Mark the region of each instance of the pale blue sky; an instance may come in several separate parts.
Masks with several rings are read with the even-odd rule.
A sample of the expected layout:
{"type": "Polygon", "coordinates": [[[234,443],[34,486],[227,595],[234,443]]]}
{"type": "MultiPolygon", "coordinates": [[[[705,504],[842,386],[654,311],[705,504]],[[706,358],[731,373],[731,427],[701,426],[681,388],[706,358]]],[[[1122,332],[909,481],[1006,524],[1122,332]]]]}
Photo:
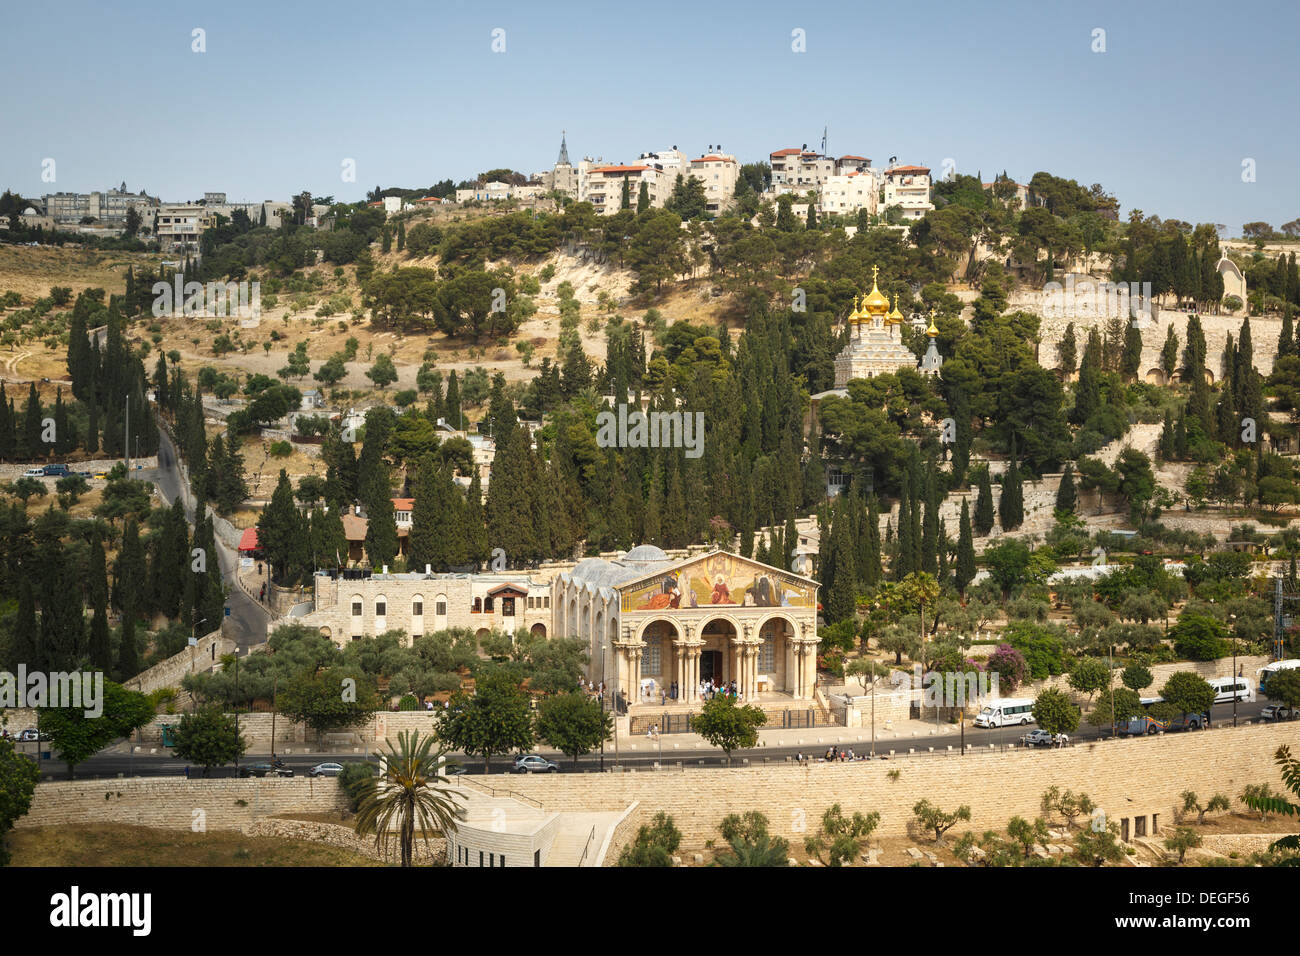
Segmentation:
{"type": "Polygon", "coordinates": [[[104,188],[123,181],[169,200],[197,198],[206,190],[226,191],[232,200],[284,199],[301,189],[354,201],[375,185],[423,186],[502,165],[533,173],[553,164],[563,127],[572,153],[625,161],[674,144],[694,156],[716,143],[746,162],[763,159],[776,148],[819,143],[828,124],[830,152],[940,167],[950,157],[962,173],[1006,171],[1022,181],[1038,169],[1108,188],[1129,208],[1192,221],[1281,223],[1300,216],[1294,69],[1300,5],[1286,2],[1054,2],[836,4],[655,2],[650,4],[341,2],[21,2],[0,0],[0,28],[9,41],[0,65],[0,185],[30,195],[104,188]],[[191,30],[206,29],[206,53],[191,52],[191,30]],[[57,183],[41,182],[41,161],[56,160],[57,183]],[[343,159],[356,159],[357,182],[340,180],[343,159]],[[1106,30],[1106,53],[1092,53],[1094,27],[1106,30]],[[492,29],[504,29],[506,52],[492,53],[492,29]],[[1242,182],[1242,160],[1255,159],[1256,182],[1242,182]],[[791,51],[794,29],[806,31],[806,53],[791,51]]]}

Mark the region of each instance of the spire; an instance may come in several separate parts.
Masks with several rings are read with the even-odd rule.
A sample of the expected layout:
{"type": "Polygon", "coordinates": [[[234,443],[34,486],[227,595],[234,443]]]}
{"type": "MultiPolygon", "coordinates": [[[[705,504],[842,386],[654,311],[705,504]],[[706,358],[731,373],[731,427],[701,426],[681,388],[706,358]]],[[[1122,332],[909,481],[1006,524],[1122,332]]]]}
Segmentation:
{"type": "Polygon", "coordinates": [[[566,131],[562,131],[562,141],[558,159],[556,165],[570,165],[570,162],[567,150],[566,131]]]}

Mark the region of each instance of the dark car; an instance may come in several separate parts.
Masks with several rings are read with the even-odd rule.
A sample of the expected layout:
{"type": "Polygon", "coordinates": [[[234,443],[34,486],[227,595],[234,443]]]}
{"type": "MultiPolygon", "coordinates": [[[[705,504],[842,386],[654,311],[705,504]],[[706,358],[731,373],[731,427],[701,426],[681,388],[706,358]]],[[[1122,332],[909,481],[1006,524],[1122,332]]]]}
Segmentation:
{"type": "Polygon", "coordinates": [[[294,777],[294,772],[291,768],[277,767],[268,763],[260,763],[241,767],[238,774],[242,777],[264,777],[271,776],[294,777]]]}
{"type": "Polygon", "coordinates": [[[67,466],[63,464],[48,464],[43,468],[44,476],[49,477],[61,477],[68,476],[70,472],[67,466]]]}

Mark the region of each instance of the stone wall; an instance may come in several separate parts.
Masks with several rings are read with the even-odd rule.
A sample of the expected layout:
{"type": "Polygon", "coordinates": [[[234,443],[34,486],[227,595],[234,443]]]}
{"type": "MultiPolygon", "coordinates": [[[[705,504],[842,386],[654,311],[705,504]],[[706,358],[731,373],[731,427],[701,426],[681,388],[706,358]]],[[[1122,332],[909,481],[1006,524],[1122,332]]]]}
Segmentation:
{"type": "Polygon", "coordinates": [[[210,671],[223,655],[235,652],[237,646],[234,641],[223,638],[221,630],[217,630],[197,640],[196,646],[185,648],[177,654],[142,672],[124,683],[125,688],[147,694],[164,687],[180,688],[182,679],[186,674],[210,671]]]}
{"type": "Polygon", "coordinates": [[[239,829],[273,815],[291,813],[323,813],[346,810],[347,800],[336,778],[272,778],[192,779],[162,777],[87,781],[49,781],[38,784],[30,813],[18,820],[17,827],[30,827],[93,823],[120,823],[171,829],[191,829],[196,819],[195,810],[203,810],[207,829],[239,829]]]}
{"type": "Polygon", "coordinates": [[[697,846],[718,836],[716,828],[725,814],[757,809],[767,814],[775,834],[800,841],[830,805],[838,802],[847,810],[880,811],[882,835],[906,835],[914,804],[923,797],[950,811],[963,803],[971,807],[972,821],[958,830],[1002,828],[1013,815],[1038,816],[1042,793],[1052,785],[1088,793],[1113,820],[1158,814],[1160,825],[1172,825],[1183,789],[1204,793],[1225,792],[1235,799],[1245,784],[1268,782],[1276,788],[1281,784],[1271,757],[1281,743],[1300,749],[1300,724],[1260,725],[1085,744],[1061,750],[974,751],[963,757],[955,754],[926,755],[885,761],[707,769],[643,771],[618,774],[572,774],[511,776],[508,787],[539,801],[549,811],[620,811],[637,800],[643,822],[662,809],[672,815],[688,842],[697,846]]]}
{"type": "MultiPolygon", "coordinates": [[[[374,860],[395,865],[400,861],[400,852],[394,840],[386,854],[379,851],[374,837],[359,837],[351,827],[339,824],[289,819],[265,819],[239,828],[241,832],[250,836],[267,836],[322,843],[348,850],[374,860]]],[[[415,865],[443,865],[446,861],[446,840],[441,837],[433,837],[426,842],[417,836],[415,847],[415,865]]]]}

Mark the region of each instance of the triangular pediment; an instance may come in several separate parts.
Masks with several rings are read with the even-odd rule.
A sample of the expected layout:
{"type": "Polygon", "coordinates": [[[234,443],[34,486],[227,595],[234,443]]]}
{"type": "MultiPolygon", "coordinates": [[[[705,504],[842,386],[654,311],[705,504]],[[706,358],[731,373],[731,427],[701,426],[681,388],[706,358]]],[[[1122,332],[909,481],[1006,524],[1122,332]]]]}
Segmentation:
{"type": "Polygon", "coordinates": [[[815,608],[818,582],[741,556],[721,551],[714,551],[706,554],[690,557],[617,586],[623,611],[651,610],[715,606],[790,607],[815,608]]]}

